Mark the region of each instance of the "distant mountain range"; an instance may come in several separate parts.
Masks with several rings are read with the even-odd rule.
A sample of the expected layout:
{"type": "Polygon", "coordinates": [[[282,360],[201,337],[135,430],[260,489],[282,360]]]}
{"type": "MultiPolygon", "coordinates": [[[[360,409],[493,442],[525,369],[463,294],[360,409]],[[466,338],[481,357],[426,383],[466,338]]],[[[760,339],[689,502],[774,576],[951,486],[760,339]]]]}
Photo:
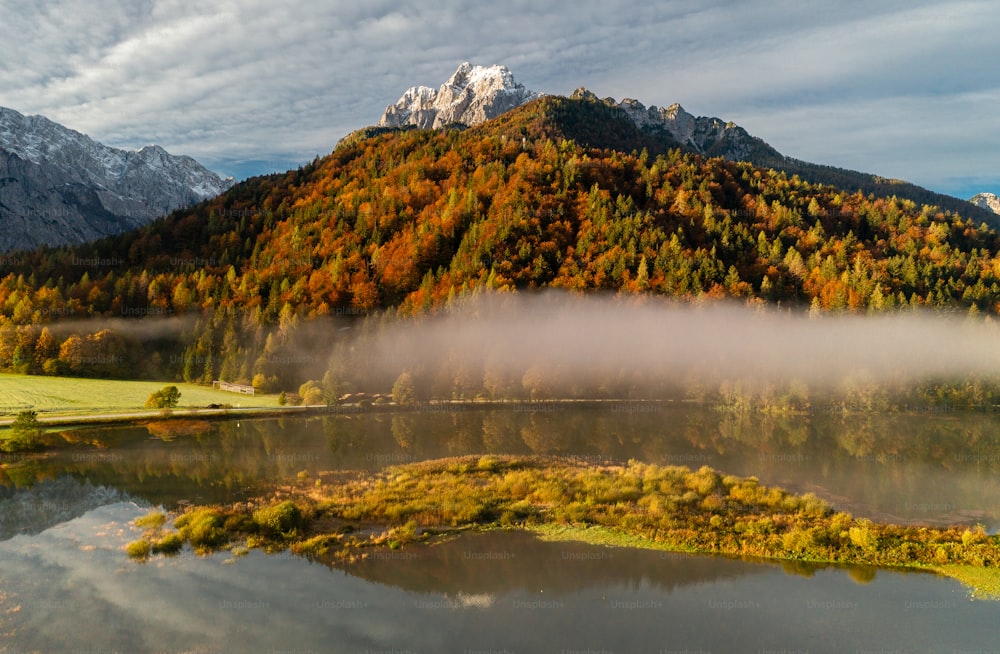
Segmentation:
{"type": "Polygon", "coordinates": [[[218,195],[235,184],[232,179],[223,179],[190,157],[171,155],[155,144],[133,152],[109,147],[41,116],[25,116],[14,110],[0,107],[0,252],[49,245],[81,243],[136,228],[172,211],[218,195]]]}
{"type": "MultiPolygon", "coordinates": [[[[815,183],[829,184],[851,192],[858,191],[880,197],[894,196],[911,200],[919,204],[935,205],[1000,229],[997,212],[982,202],[971,202],[938,193],[901,180],[804,161],[783,155],[767,143],[734,123],[714,117],[693,116],[676,103],[666,108],[646,107],[638,100],[627,98],[619,102],[611,98],[601,98],[584,88],[578,88],[571,97],[599,102],[622,111],[646,138],[648,148],[658,150],[665,147],[676,147],[709,157],[719,156],[732,161],[747,161],[759,167],[776,169],[815,183]]],[[[525,89],[506,66],[474,66],[466,61],[438,90],[423,86],[414,86],[407,90],[396,103],[387,107],[375,129],[407,127],[430,128],[470,126],[482,123],[545,94],[525,89]]],[[[360,130],[363,135],[372,134],[370,130],[360,130]]]]}

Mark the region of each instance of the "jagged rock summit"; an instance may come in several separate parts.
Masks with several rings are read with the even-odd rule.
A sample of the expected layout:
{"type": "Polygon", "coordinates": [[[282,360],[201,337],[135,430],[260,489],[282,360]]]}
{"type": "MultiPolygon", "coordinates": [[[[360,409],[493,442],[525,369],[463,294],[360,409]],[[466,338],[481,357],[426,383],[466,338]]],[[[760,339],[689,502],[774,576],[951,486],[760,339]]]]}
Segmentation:
{"type": "MultiPolygon", "coordinates": [[[[462,63],[454,74],[438,90],[425,86],[416,86],[409,88],[396,103],[388,107],[376,126],[392,128],[411,125],[424,129],[440,128],[450,124],[477,125],[544,95],[527,89],[515,80],[511,71],[503,64],[485,67],[462,63]]],[[[733,123],[714,118],[692,116],[677,103],[662,109],[655,106],[647,108],[637,100],[628,98],[618,102],[611,98],[600,99],[586,88],[580,88],[570,97],[601,102],[621,109],[638,128],[647,132],[661,133],[685,148],[710,156],[722,156],[734,160],[749,159],[763,148],[771,155],[781,156],[763,142],[733,123]]]]}
{"type": "Polygon", "coordinates": [[[983,208],[996,214],[1000,214],[1000,197],[992,193],[980,193],[969,199],[969,202],[976,206],[983,208]]]}
{"type": "Polygon", "coordinates": [[[154,144],[135,151],[112,148],[41,116],[25,116],[15,110],[0,107],[0,251],[85,242],[141,226],[171,211],[220,194],[234,184],[234,180],[221,178],[190,157],[172,155],[154,144]]]}
{"type": "Polygon", "coordinates": [[[399,127],[410,125],[423,129],[439,128],[450,124],[475,125],[484,122],[543,95],[529,90],[515,80],[510,70],[502,65],[483,67],[466,62],[461,64],[453,75],[437,90],[424,86],[410,87],[395,104],[388,106],[377,125],[381,127],[399,127]]]}
{"type": "Polygon", "coordinates": [[[720,156],[732,160],[751,160],[763,154],[781,158],[780,154],[760,139],[751,135],[733,122],[727,122],[715,117],[696,117],[684,110],[680,104],[675,103],[665,108],[654,106],[646,107],[636,99],[626,98],[619,103],[612,98],[599,99],[593,92],[581,87],[572,94],[571,98],[600,102],[621,109],[639,129],[649,133],[659,133],[674,141],[685,149],[707,156],[720,156]]]}

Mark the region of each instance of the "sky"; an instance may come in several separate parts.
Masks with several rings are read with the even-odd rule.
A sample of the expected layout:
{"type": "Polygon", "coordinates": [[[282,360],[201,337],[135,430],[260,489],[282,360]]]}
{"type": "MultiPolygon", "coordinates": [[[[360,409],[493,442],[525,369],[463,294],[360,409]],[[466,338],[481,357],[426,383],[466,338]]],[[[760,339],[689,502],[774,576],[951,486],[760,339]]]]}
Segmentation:
{"type": "Polygon", "coordinates": [[[898,178],[963,198],[984,190],[1000,194],[1000,38],[1000,2],[873,1],[709,0],[658,1],[614,0],[531,1],[439,0],[404,3],[382,0],[71,0],[0,0],[0,105],[28,114],[41,114],[113,147],[136,148],[155,142],[175,154],[191,155],[216,172],[237,177],[287,170],[330,152],[348,132],[371,124],[412,85],[440,86],[464,60],[479,65],[506,64],[528,89],[564,95],[583,85],[602,97],[635,98],[647,105],[681,104],[688,112],[734,121],[788,156],[898,178]]]}

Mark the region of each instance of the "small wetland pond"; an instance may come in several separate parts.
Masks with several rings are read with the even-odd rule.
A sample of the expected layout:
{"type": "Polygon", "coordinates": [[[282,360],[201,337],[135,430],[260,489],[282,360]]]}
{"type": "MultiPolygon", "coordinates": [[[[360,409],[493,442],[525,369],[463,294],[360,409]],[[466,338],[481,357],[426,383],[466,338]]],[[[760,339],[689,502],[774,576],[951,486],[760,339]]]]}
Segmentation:
{"type": "Polygon", "coordinates": [[[933,526],[982,524],[991,534],[1000,531],[1000,416],[989,414],[794,415],[790,416],[737,415],[682,404],[606,403],[351,414],[75,429],[57,436],[70,444],[39,457],[4,455],[0,479],[0,652],[560,652],[996,652],[1000,603],[975,600],[960,583],[927,572],[758,561],[545,541],[521,531],[470,533],[440,543],[374,551],[364,560],[323,562],[286,553],[199,556],[190,551],[141,563],[128,558],[123,548],[143,532],[131,522],[154,506],[174,510],[189,504],[235,502],[268,493],[275,485],[327,471],[363,470],[466,454],[538,454],[577,457],[595,463],[628,461],[713,468],[799,493],[812,492],[841,510],[880,521],[933,526]]]}

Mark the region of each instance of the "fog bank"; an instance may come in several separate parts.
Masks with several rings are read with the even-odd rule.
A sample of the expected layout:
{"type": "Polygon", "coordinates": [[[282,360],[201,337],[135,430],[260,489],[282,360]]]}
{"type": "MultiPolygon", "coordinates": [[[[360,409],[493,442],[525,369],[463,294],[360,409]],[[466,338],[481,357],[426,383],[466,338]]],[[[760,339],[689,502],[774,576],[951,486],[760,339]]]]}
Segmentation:
{"type": "Polygon", "coordinates": [[[828,314],[816,317],[728,303],[679,304],[651,297],[582,296],[547,292],[479,296],[433,316],[395,322],[359,337],[352,345],[354,365],[380,378],[406,371],[432,373],[443,368],[517,375],[536,368],[577,384],[599,386],[604,380],[625,374],[678,383],[746,378],[775,383],[798,381],[820,388],[855,378],[876,383],[996,374],[1000,368],[1000,331],[992,321],[950,317],[932,313],[910,312],[875,316],[828,314]]]}

